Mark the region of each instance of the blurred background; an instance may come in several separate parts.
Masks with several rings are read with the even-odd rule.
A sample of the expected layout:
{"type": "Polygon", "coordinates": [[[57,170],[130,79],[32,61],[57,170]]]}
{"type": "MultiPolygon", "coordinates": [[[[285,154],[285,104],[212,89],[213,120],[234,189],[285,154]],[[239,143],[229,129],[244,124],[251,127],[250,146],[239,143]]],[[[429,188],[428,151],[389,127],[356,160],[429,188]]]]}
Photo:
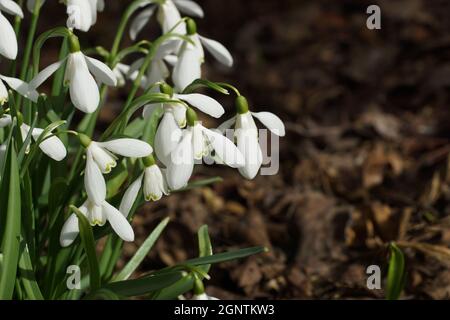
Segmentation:
{"type": "MultiPolygon", "coordinates": [[[[389,241],[396,241],[405,254],[408,273],[404,295],[408,298],[445,299],[450,298],[450,217],[450,164],[448,156],[450,151],[450,2],[445,0],[326,1],[278,0],[197,0],[205,12],[205,18],[198,20],[199,34],[221,41],[233,54],[235,65],[230,69],[224,68],[207,55],[203,77],[213,81],[228,82],[238,87],[249,100],[253,111],[272,111],[284,119],[288,135],[280,140],[280,172],[274,176],[259,176],[252,181],[246,181],[234,170],[222,167],[197,167],[194,179],[221,175],[225,181],[212,186],[172,195],[142,208],[133,223],[138,236],[136,242],[125,246],[124,261],[131,255],[161,219],[169,215],[173,220],[143,265],[142,273],[197,255],[196,232],[202,224],[208,224],[215,252],[263,244],[270,249],[269,253],[212,267],[211,280],[206,283],[207,292],[219,298],[288,299],[384,298],[384,290],[369,290],[366,286],[366,267],[373,264],[379,265],[385,279],[387,268],[389,241]],[[381,30],[366,29],[366,9],[371,3],[381,6],[381,30]]],[[[106,0],[106,10],[89,33],[81,35],[83,46],[102,45],[109,49],[116,31],[120,15],[129,1],[106,0]]],[[[38,33],[65,23],[64,6],[53,1],[45,6],[38,33]]],[[[111,90],[108,103],[102,110],[101,121],[108,124],[123,105],[126,90],[111,90]]],[[[42,57],[41,67],[57,60],[58,41],[48,43],[49,53],[42,57]]],[[[160,30],[154,21],[140,35],[140,39],[153,40],[160,30]]],[[[226,120],[233,112],[233,100],[217,95],[227,110],[226,120]]],[[[209,125],[220,124],[205,118],[209,125]]],[[[127,36],[123,46],[131,43],[127,36]]]]}

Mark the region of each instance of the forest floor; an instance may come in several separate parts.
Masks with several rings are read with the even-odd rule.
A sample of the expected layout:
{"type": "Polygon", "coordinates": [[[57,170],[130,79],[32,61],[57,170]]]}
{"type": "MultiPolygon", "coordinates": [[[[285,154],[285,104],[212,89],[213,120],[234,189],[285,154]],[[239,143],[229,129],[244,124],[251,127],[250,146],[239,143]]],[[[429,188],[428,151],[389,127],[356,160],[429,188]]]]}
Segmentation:
{"type": "MultiPolygon", "coordinates": [[[[138,236],[136,243],[125,245],[125,258],[131,255],[160,220],[169,215],[173,219],[140,270],[146,272],[196,255],[196,232],[201,225],[208,224],[215,252],[258,245],[268,246],[270,252],[245,259],[213,266],[207,292],[220,298],[297,299],[384,298],[383,290],[369,290],[366,286],[366,267],[373,264],[379,265],[386,277],[389,243],[394,240],[406,255],[407,277],[403,298],[444,299],[450,298],[450,108],[450,2],[443,0],[326,1],[270,0],[222,1],[200,0],[207,16],[197,24],[204,35],[218,39],[229,47],[236,61],[235,67],[229,70],[216,65],[209,56],[205,76],[212,81],[226,81],[237,85],[248,98],[255,111],[269,110],[275,112],[286,122],[287,134],[280,142],[280,170],[278,175],[258,177],[252,181],[246,181],[234,170],[221,167],[197,167],[194,179],[221,175],[225,180],[212,186],[173,195],[147,205],[135,216],[134,227],[138,236]],[[382,8],[382,30],[366,29],[366,7],[376,2],[382,8]]],[[[232,115],[232,100],[224,100],[228,115],[232,115]]],[[[110,122],[110,114],[102,112],[103,119],[110,122]]]]}

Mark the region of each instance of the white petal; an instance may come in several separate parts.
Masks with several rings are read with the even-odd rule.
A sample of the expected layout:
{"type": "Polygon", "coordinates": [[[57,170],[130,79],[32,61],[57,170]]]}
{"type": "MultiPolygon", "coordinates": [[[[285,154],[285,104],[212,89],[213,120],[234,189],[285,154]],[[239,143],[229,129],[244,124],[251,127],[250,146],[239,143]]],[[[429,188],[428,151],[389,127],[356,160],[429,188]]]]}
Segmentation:
{"type": "Polygon", "coordinates": [[[1,79],[8,84],[9,88],[10,87],[26,98],[34,102],[37,102],[39,96],[38,92],[27,83],[19,79],[4,76],[0,76],[1,79]]]}
{"type": "Polygon", "coordinates": [[[218,130],[223,134],[227,131],[226,130],[231,128],[236,122],[236,116],[235,116],[231,118],[222,123],[217,129],[218,130]]]}
{"type": "Polygon", "coordinates": [[[0,78],[0,105],[2,105],[6,102],[8,101],[9,97],[8,91],[2,80],[0,78]]]}
{"type": "Polygon", "coordinates": [[[10,23],[0,12],[0,54],[8,59],[13,60],[17,58],[18,47],[16,35],[14,30],[10,23]]]}
{"type": "Polygon", "coordinates": [[[165,106],[169,111],[173,113],[173,115],[177,123],[180,128],[184,128],[186,125],[186,110],[187,110],[185,106],[180,104],[166,104],[165,106]]]}
{"type": "Polygon", "coordinates": [[[252,115],[255,117],[265,126],[273,133],[279,136],[285,136],[285,128],[284,124],[280,118],[274,114],[269,112],[262,112],[254,113],[253,111],[252,115]]]}
{"type": "Polygon", "coordinates": [[[134,241],[134,233],[132,228],[128,221],[121,212],[105,201],[102,206],[104,214],[105,214],[107,219],[111,225],[112,228],[116,233],[119,237],[125,241],[134,241]]]}
{"type": "Polygon", "coordinates": [[[71,74],[69,74],[70,88],[70,94],[71,100],[75,107],[86,113],[91,113],[95,111],[99,105],[100,99],[98,87],[96,82],[92,75],[89,72],[86,62],[82,53],[80,52],[70,54],[69,60],[72,63],[71,74]]]}
{"type": "Polygon", "coordinates": [[[192,129],[192,133],[193,153],[194,159],[201,160],[204,154],[204,149],[205,143],[203,135],[203,127],[198,123],[197,122],[192,129]]]}
{"type": "Polygon", "coordinates": [[[158,103],[159,104],[149,104],[144,106],[143,109],[143,117],[146,119],[150,118],[153,113],[153,112],[157,111],[157,110],[162,108],[162,104],[158,103]]]}
{"type": "Polygon", "coordinates": [[[187,0],[173,0],[173,1],[178,9],[183,13],[194,17],[198,17],[203,18],[204,14],[203,10],[198,4],[193,1],[187,0]]]}
{"type": "Polygon", "coordinates": [[[135,202],[140,189],[142,184],[143,174],[141,174],[127,189],[122,199],[120,205],[119,210],[125,217],[129,217],[128,216],[132,207],[135,202]]]}
{"type": "Polygon", "coordinates": [[[201,68],[202,58],[199,53],[192,44],[185,42],[182,47],[177,63],[173,71],[172,78],[177,90],[181,92],[190,84],[195,80],[201,78],[201,68]]]}
{"type": "Polygon", "coordinates": [[[115,75],[113,71],[105,64],[99,60],[86,56],[84,56],[86,60],[88,68],[97,79],[101,82],[109,86],[116,86],[117,84],[117,80],[115,75]]]}
{"type": "Polygon", "coordinates": [[[209,141],[219,158],[223,160],[224,163],[231,167],[236,168],[244,166],[245,164],[244,156],[242,154],[238,149],[233,143],[233,142],[224,136],[218,133],[208,129],[204,128],[203,133],[207,136],[209,141]]]}
{"type": "Polygon", "coordinates": [[[217,41],[200,36],[199,36],[202,43],[205,48],[221,63],[229,67],[233,66],[233,59],[230,52],[222,44],[217,41]]]}
{"type": "Polygon", "coordinates": [[[48,66],[40,72],[30,81],[29,85],[33,88],[37,88],[45,81],[55,72],[59,69],[66,59],[62,60],[54,63],[48,66]]]}
{"type": "Polygon", "coordinates": [[[1,0],[0,3],[0,10],[4,11],[12,15],[15,15],[21,17],[19,18],[23,18],[23,12],[20,6],[15,2],[11,0],[1,0]]]}
{"type": "Polygon", "coordinates": [[[117,165],[115,156],[110,152],[99,145],[99,143],[95,142],[91,142],[91,143],[88,149],[91,151],[94,160],[99,167],[102,173],[108,173],[117,165]]]}
{"type": "Polygon", "coordinates": [[[60,236],[60,245],[63,247],[67,247],[71,245],[76,238],[79,232],[78,219],[76,215],[77,214],[71,214],[67,220],[65,222],[62,228],[60,236]]]}
{"type": "Polygon", "coordinates": [[[184,132],[184,136],[178,145],[171,154],[170,162],[168,166],[167,173],[167,181],[169,186],[172,190],[176,190],[184,187],[188,182],[192,174],[194,165],[193,153],[192,138],[192,132],[189,128],[184,132]]]}
{"type": "Polygon", "coordinates": [[[164,61],[166,61],[169,65],[173,67],[177,64],[178,60],[178,56],[177,56],[173,54],[169,54],[171,55],[167,55],[164,57],[164,61]]]}
{"type": "MultiPolygon", "coordinates": [[[[67,155],[67,151],[65,146],[61,140],[57,136],[53,136],[46,139],[39,144],[39,148],[48,156],[56,161],[60,161],[64,159],[67,155]]],[[[44,130],[39,128],[35,128],[32,133],[33,139],[37,140],[44,130]]],[[[51,134],[48,132],[47,136],[51,134]]]]}
{"type": "Polygon", "coordinates": [[[166,79],[170,76],[170,72],[165,64],[162,60],[154,60],[151,64],[151,65],[147,72],[146,85],[146,87],[149,87],[157,82],[158,82],[162,81],[166,79]]]}
{"type": "Polygon", "coordinates": [[[221,104],[214,99],[208,96],[201,94],[196,93],[192,94],[175,94],[174,96],[179,99],[189,103],[189,104],[203,112],[216,118],[221,117],[225,111],[221,104]]]}
{"type": "Polygon", "coordinates": [[[95,163],[92,155],[92,151],[88,147],[86,154],[86,164],[84,182],[86,191],[90,200],[97,205],[101,205],[106,197],[106,184],[101,171],[97,164],[95,163]]]}
{"type": "Polygon", "coordinates": [[[74,28],[86,32],[89,30],[93,23],[93,16],[91,6],[88,0],[67,0],[67,15],[68,13],[67,26],[69,28],[74,28]]]}
{"type": "Polygon", "coordinates": [[[157,158],[167,166],[170,161],[170,155],[177,145],[181,137],[181,130],[178,126],[171,112],[165,112],[156,132],[154,145],[155,147],[155,151],[157,158]]]}
{"type": "Polygon", "coordinates": [[[2,115],[4,116],[0,117],[0,128],[3,128],[7,126],[11,125],[12,121],[12,119],[10,115],[2,115]]]}
{"type": "Polygon", "coordinates": [[[130,27],[130,37],[133,41],[134,40],[136,39],[137,35],[149,21],[151,17],[154,13],[156,6],[149,6],[149,7],[145,9],[136,16],[133,20],[130,27]]]}
{"type": "Polygon", "coordinates": [[[235,134],[238,148],[244,156],[245,160],[245,166],[240,168],[239,169],[239,173],[247,179],[253,179],[257,175],[259,170],[261,166],[263,157],[260,145],[259,145],[257,129],[236,129],[235,134]]]}
{"type": "MultiPolygon", "coordinates": [[[[158,21],[163,29],[163,34],[167,33],[171,29],[181,20],[181,16],[178,10],[172,1],[166,1],[161,5],[159,6],[159,10],[157,16],[158,21]]],[[[177,26],[173,32],[179,34],[185,34],[185,24],[182,23],[177,26]]]]}
{"type": "Polygon", "coordinates": [[[148,201],[153,200],[151,201],[156,201],[161,199],[163,193],[167,194],[164,188],[164,183],[163,178],[161,171],[156,164],[149,167],[145,168],[143,189],[145,200],[148,201]]]}
{"type": "Polygon", "coordinates": [[[105,142],[97,143],[101,146],[109,150],[110,152],[127,157],[133,157],[137,158],[149,156],[153,151],[152,147],[147,143],[143,141],[135,139],[127,138],[120,138],[122,139],[117,139],[105,142]]]}

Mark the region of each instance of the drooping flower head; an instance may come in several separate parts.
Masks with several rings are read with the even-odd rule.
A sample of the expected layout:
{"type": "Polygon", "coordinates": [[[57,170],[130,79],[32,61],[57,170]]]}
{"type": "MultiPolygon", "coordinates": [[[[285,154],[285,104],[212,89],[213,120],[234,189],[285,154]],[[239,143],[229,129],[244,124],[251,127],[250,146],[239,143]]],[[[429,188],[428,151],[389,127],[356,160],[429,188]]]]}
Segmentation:
{"type": "Polygon", "coordinates": [[[245,166],[239,168],[239,172],[247,179],[253,179],[257,174],[261,166],[263,158],[262,151],[259,142],[259,132],[254,120],[254,116],[256,118],[274,134],[280,136],[285,136],[285,128],[281,119],[274,114],[269,112],[250,112],[249,109],[247,99],[243,96],[239,96],[236,100],[237,115],[233,117],[222,124],[219,128],[222,132],[234,126],[234,136],[238,148],[245,158],[245,166]]]}
{"type": "Polygon", "coordinates": [[[87,113],[92,113],[98,108],[100,101],[99,89],[96,81],[93,76],[94,75],[99,82],[111,86],[117,86],[117,80],[113,71],[104,63],[96,59],[84,55],[80,50],[78,39],[74,34],[69,35],[70,52],[67,58],[52,64],[44,69],[29,83],[34,88],[38,87],[64,64],[67,59],[67,64],[65,74],[65,83],[69,85],[70,98],[74,106],[81,111],[87,113]]]}
{"type": "Polygon", "coordinates": [[[2,13],[3,12],[23,18],[23,12],[19,5],[15,2],[11,0],[0,0],[0,54],[10,60],[15,60],[17,56],[18,50],[18,46],[16,34],[11,24],[2,13]]]}

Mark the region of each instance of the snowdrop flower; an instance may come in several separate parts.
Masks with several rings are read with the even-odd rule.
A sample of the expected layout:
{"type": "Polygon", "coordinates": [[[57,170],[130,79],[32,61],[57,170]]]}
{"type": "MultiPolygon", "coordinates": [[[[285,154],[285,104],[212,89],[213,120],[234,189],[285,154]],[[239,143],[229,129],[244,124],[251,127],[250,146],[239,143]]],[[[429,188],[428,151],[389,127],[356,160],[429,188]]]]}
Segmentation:
{"type": "Polygon", "coordinates": [[[125,86],[126,82],[126,79],[129,78],[133,80],[133,75],[129,76],[130,72],[130,66],[122,63],[118,63],[112,70],[117,80],[117,87],[121,87],[125,86]]]}
{"type": "Polygon", "coordinates": [[[245,158],[245,166],[238,169],[241,175],[248,179],[253,179],[258,172],[261,166],[263,157],[261,148],[259,144],[259,138],[258,129],[253,118],[256,118],[273,133],[279,136],[285,136],[285,128],[282,120],[272,113],[268,112],[249,112],[248,103],[245,97],[240,96],[236,99],[237,115],[223,123],[218,129],[223,132],[235,125],[234,135],[238,148],[245,158]]]}
{"type": "Polygon", "coordinates": [[[230,53],[223,45],[216,41],[199,35],[197,32],[197,28],[195,23],[192,19],[188,19],[186,23],[187,27],[187,34],[192,43],[184,41],[178,54],[178,59],[173,70],[172,79],[176,87],[179,91],[183,90],[196,79],[201,78],[201,66],[204,61],[204,51],[203,47],[207,49],[218,61],[226,66],[231,67],[233,64],[233,59],[230,53]]]}
{"type": "Polygon", "coordinates": [[[3,11],[9,14],[15,15],[23,19],[23,12],[19,5],[15,2],[11,0],[0,0],[0,55],[2,55],[8,59],[12,60],[16,59],[18,50],[18,46],[16,34],[11,24],[2,13],[3,11]]]}
{"type": "Polygon", "coordinates": [[[69,88],[71,100],[75,107],[81,111],[87,113],[91,113],[97,110],[100,100],[99,88],[92,74],[96,77],[98,81],[110,86],[117,86],[117,80],[113,71],[104,63],[96,59],[86,56],[81,52],[78,40],[76,36],[72,34],[69,38],[70,50],[68,57],[49,66],[43,70],[30,82],[30,86],[34,88],[38,87],[63,65],[64,61],[67,59],[67,64],[65,74],[65,82],[69,84],[69,88]]]}
{"type": "Polygon", "coordinates": [[[162,84],[160,87],[160,92],[167,94],[172,98],[176,100],[180,100],[180,103],[166,103],[161,106],[161,104],[153,104],[145,106],[143,113],[144,117],[148,117],[157,108],[163,108],[164,114],[156,132],[155,139],[155,151],[158,158],[166,165],[168,164],[171,152],[172,152],[181,136],[181,132],[180,128],[186,127],[186,114],[187,108],[186,103],[211,116],[217,118],[221,117],[224,113],[224,109],[221,104],[214,99],[202,94],[192,93],[194,94],[178,94],[173,92],[173,88],[166,84],[162,84]]]}
{"type": "Polygon", "coordinates": [[[185,186],[192,174],[195,160],[201,160],[203,156],[209,154],[211,150],[215,151],[217,157],[221,159],[223,163],[233,168],[238,168],[244,166],[245,162],[242,154],[231,141],[222,135],[216,132],[203,127],[197,120],[197,116],[194,110],[190,108],[187,111],[187,129],[183,130],[182,135],[178,143],[171,153],[170,161],[167,168],[167,179],[169,187],[173,190],[179,189],[185,186]]]}
{"type": "MultiPolygon", "coordinates": [[[[65,146],[61,140],[56,136],[47,137],[51,135],[50,131],[48,134],[43,138],[47,138],[39,144],[39,148],[48,156],[56,161],[60,161],[64,159],[67,155],[67,151],[65,146]]],[[[31,127],[24,123],[20,124],[21,135],[24,143],[30,131],[31,127]]],[[[0,129],[12,123],[12,119],[10,115],[5,115],[0,118],[0,129]]],[[[36,142],[45,129],[39,128],[34,128],[31,135],[36,142]]],[[[26,152],[29,152],[29,144],[26,150],[26,152]]]]}
{"type": "Polygon", "coordinates": [[[7,102],[9,97],[8,95],[8,91],[4,83],[6,83],[9,87],[13,89],[26,98],[34,102],[37,102],[39,95],[37,91],[29,84],[19,79],[0,75],[0,106],[7,102]]]}
{"type": "MultiPolygon", "coordinates": [[[[79,209],[86,217],[92,226],[98,225],[103,226],[108,221],[115,232],[122,239],[129,242],[134,241],[134,233],[130,224],[124,215],[118,210],[106,201],[104,200],[98,205],[93,202],[88,198],[79,209]]],[[[71,245],[79,233],[78,218],[73,212],[69,217],[64,224],[60,236],[60,244],[63,248],[71,245]]]]}
{"type": "Polygon", "coordinates": [[[67,0],[67,11],[68,16],[67,23],[67,27],[70,29],[77,29],[81,31],[87,32],[91,26],[95,24],[97,20],[97,11],[103,11],[105,5],[103,0],[67,0]]]}
{"type": "Polygon", "coordinates": [[[163,194],[168,196],[169,192],[166,180],[161,170],[156,163],[154,157],[150,155],[149,157],[144,158],[144,163],[145,167],[144,171],[127,189],[122,199],[119,210],[127,217],[131,209],[143,184],[143,190],[145,201],[157,201],[161,199],[163,194]]]}
{"type": "MultiPolygon", "coordinates": [[[[151,146],[147,143],[136,139],[126,138],[121,138],[104,142],[100,142],[92,141],[90,138],[83,134],[79,133],[78,136],[81,143],[86,149],[87,163],[87,167],[95,164],[103,174],[109,173],[117,164],[115,154],[127,157],[140,158],[149,156],[153,151],[151,146]]],[[[97,197],[91,196],[91,199],[95,201],[97,197]]]]}
{"type": "MultiPolygon", "coordinates": [[[[195,17],[203,17],[204,14],[202,9],[196,2],[189,0],[150,0],[150,5],[146,6],[134,19],[131,24],[130,31],[130,36],[132,40],[136,39],[137,35],[149,21],[157,9],[157,19],[164,33],[166,33],[173,28],[181,19],[180,11],[188,15],[195,17]]],[[[175,33],[181,34],[185,34],[186,29],[184,24],[180,23],[174,30],[175,33]]]]}

